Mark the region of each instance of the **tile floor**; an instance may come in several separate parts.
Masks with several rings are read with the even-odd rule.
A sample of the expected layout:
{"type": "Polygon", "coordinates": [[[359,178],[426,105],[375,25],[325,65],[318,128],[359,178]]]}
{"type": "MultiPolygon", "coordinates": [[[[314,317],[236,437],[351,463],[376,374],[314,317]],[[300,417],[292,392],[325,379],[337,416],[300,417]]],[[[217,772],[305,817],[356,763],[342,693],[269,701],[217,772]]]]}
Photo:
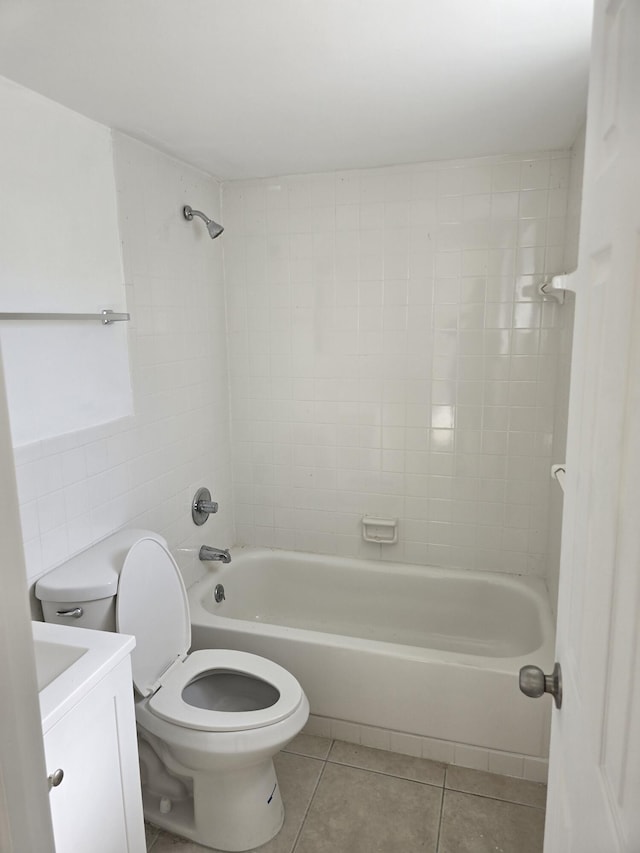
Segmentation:
{"type": "MultiPolygon", "coordinates": [[[[546,786],[540,784],[303,734],[294,740],[276,759],[276,767],[286,812],[284,827],[273,840],[257,849],[262,853],[538,853],[542,852],[546,786]]],[[[150,853],[206,853],[208,849],[147,825],[147,846],[150,853]]]]}

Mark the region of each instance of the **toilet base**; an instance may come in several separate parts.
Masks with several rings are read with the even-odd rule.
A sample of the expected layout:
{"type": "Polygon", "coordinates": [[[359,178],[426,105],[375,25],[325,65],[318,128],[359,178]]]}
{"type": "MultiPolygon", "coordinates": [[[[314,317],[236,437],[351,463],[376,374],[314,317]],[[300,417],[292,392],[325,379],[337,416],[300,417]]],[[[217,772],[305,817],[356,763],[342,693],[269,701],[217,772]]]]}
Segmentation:
{"type": "Polygon", "coordinates": [[[160,796],[143,789],[143,801],[145,818],[155,825],[206,846],[225,851],[246,851],[267,843],[279,832],[284,820],[284,808],[272,760],[268,759],[259,764],[233,772],[226,770],[223,774],[197,773],[193,775],[193,798],[172,801],[165,797],[162,805],[160,796]]]}
{"type": "Polygon", "coordinates": [[[237,853],[264,845],[278,833],[284,821],[284,808],[272,758],[299,732],[308,719],[309,705],[304,693],[298,707],[286,718],[270,725],[252,729],[215,732],[181,727],[158,717],[148,709],[148,699],[140,699],[136,706],[139,739],[144,812],[148,820],[158,826],[207,847],[237,853]]]}
{"type": "Polygon", "coordinates": [[[173,803],[169,813],[163,813],[160,808],[160,797],[143,789],[142,795],[144,818],[152,825],[178,836],[197,842],[193,814],[193,800],[190,799],[173,803]]]}

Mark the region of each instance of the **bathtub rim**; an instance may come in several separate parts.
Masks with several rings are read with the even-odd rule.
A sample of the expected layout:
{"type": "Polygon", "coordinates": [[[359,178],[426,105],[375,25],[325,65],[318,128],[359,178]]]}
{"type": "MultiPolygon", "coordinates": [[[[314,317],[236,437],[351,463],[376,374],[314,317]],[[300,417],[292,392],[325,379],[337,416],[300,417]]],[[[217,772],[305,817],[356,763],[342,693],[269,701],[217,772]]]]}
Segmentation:
{"type": "Polygon", "coordinates": [[[522,665],[533,663],[544,668],[553,664],[555,643],[555,630],[547,588],[543,578],[532,575],[521,575],[499,572],[489,572],[354,558],[254,546],[235,546],[231,549],[232,563],[214,567],[192,584],[188,591],[192,625],[223,629],[231,634],[244,634],[294,640],[303,644],[320,644],[333,648],[380,654],[392,658],[484,669],[507,674],[517,674],[522,665]],[[356,571],[395,575],[426,576],[444,579],[467,580],[471,578],[492,585],[509,587],[534,603],[539,618],[542,638],[539,646],[525,654],[510,656],[485,656],[362,638],[297,627],[291,627],[265,622],[258,622],[221,615],[203,604],[203,600],[217,583],[223,582],[226,576],[233,573],[234,560],[247,559],[256,560],[265,556],[301,560],[307,563],[324,561],[339,562],[356,571]]]}

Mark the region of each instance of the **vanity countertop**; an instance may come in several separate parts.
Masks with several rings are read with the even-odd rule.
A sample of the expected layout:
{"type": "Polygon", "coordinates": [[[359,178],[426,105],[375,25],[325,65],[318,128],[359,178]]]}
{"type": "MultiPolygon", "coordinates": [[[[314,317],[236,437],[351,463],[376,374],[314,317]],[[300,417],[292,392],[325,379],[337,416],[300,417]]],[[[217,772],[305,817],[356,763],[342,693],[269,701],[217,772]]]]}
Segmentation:
{"type": "Polygon", "coordinates": [[[135,646],[135,638],[127,635],[40,622],[32,622],[37,679],[43,732],[48,730],[126,656],[130,654],[135,646]]]}

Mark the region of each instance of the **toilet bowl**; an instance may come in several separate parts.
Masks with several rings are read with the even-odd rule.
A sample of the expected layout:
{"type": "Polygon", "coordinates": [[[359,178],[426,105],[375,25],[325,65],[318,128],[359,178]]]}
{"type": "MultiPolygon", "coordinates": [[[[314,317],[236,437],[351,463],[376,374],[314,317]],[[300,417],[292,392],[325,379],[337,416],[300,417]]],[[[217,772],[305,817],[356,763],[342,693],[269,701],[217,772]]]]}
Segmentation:
{"type": "Polygon", "coordinates": [[[272,757],[300,732],[308,717],[309,705],[301,686],[291,674],[272,661],[237,650],[211,649],[188,653],[191,640],[188,603],[182,577],[161,536],[145,531],[120,531],[42,578],[35,587],[47,620],[128,633],[137,637],[132,659],[145,817],[155,824],[202,844],[222,850],[243,851],[264,844],[278,832],[284,819],[284,811],[272,757]]]}

